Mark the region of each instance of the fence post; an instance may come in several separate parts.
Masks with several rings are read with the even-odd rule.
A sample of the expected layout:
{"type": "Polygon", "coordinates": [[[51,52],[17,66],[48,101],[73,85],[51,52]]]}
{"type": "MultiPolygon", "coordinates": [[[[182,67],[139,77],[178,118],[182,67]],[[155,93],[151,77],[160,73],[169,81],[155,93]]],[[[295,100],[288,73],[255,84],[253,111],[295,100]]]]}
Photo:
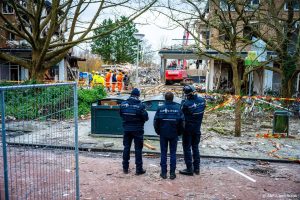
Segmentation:
{"type": "Polygon", "coordinates": [[[5,95],[3,90],[0,91],[1,101],[1,111],[2,133],[2,138],[3,156],[3,161],[4,175],[4,179],[5,195],[5,199],[8,200],[9,200],[8,182],[8,174],[7,157],[6,141],[6,137],[5,120],[5,95]]]}
{"type": "Polygon", "coordinates": [[[76,200],[79,200],[80,198],[80,194],[79,177],[79,163],[78,158],[79,160],[78,140],[78,107],[77,90],[77,83],[75,83],[74,86],[74,114],[75,132],[75,163],[76,167],[75,171],[76,181],[76,200]]]}

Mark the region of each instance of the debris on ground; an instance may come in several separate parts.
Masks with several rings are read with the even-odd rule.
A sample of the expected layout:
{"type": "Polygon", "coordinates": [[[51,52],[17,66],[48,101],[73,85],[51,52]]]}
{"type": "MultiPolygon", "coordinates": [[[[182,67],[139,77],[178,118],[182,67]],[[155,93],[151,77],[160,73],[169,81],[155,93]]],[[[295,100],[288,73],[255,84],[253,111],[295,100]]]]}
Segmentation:
{"type": "Polygon", "coordinates": [[[210,127],[208,130],[214,131],[220,134],[225,135],[230,135],[230,130],[226,129],[225,129],[222,127],[210,127]]]}
{"type": "Polygon", "coordinates": [[[145,142],[144,141],[144,146],[151,150],[155,150],[157,149],[153,146],[145,142]]]}
{"type": "Polygon", "coordinates": [[[105,148],[109,147],[113,147],[114,145],[114,143],[112,142],[104,142],[103,145],[105,148]]]}
{"type": "Polygon", "coordinates": [[[254,168],[252,168],[248,170],[252,173],[265,175],[269,175],[276,172],[276,170],[268,166],[257,166],[254,168]]]}
{"type": "Polygon", "coordinates": [[[141,68],[143,69],[139,70],[140,84],[145,85],[155,85],[159,84],[160,80],[160,69],[157,67],[149,67],[147,68],[141,68]]]}

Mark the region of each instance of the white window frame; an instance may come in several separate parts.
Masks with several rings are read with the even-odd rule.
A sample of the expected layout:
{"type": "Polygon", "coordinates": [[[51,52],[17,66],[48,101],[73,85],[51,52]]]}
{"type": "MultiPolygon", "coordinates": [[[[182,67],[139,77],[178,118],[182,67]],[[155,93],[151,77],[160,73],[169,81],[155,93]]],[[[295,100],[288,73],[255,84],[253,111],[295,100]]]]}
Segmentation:
{"type": "Polygon", "coordinates": [[[17,81],[20,81],[20,66],[18,65],[13,64],[9,64],[9,80],[12,81],[12,70],[17,70],[17,78],[18,76],[17,81]]]}
{"type": "Polygon", "coordinates": [[[260,0],[258,0],[258,4],[254,4],[253,1],[255,0],[249,0],[249,2],[246,6],[245,4],[245,10],[248,11],[253,11],[253,10],[258,8],[260,3],[260,0]]]}
{"type": "MultiPolygon", "coordinates": [[[[220,34],[220,29],[219,32],[218,40],[228,41],[230,41],[230,37],[228,40],[226,38],[227,34],[225,30],[224,32],[224,34],[220,34]],[[220,36],[224,37],[224,39],[220,39],[220,36]]],[[[234,28],[232,27],[230,27],[231,31],[231,34],[233,34],[234,30],[234,28]]],[[[225,27],[223,28],[225,29],[225,27]]]]}
{"type": "Polygon", "coordinates": [[[12,33],[11,32],[8,33],[8,38],[7,38],[9,41],[15,41],[16,36],[12,33]],[[12,37],[12,36],[14,36],[12,37]],[[12,39],[13,38],[13,39],[12,39]]]}
{"type": "Polygon", "coordinates": [[[22,7],[27,8],[27,4],[25,0],[19,0],[19,3],[22,7]]]}
{"type": "Polygon", "coordinates": [[[220,5],[219,3],[220,10],[227,12],[227,11],[231,11],[231,12],[234,11],[235,11],[235,9],[233,5],[230,5],[230,6],[229,10],[228,9],[228,5],[227,1],[229,0],[220,0],[220,5]]]}
{"type": "Polygon", "coordinates": [[[11,6],[5,1],[3,1],[2,4],[2,13],[5,14],[14,14],[14,10],[12,6],[11,6]],[[5,11],[9,11],[9,6],[12,10],[12,12],[7,12],[5,11]],[[7,10],[3,8],[5,8],[6,6],[7,10]]]}
{"type": "Polygon", "coordinates": [[[294,25],[296,29],[299,28],[300,28],[300,21],[297,21],[294,25]]]}
{"type": "MultiPolygon", "coordinates": [[[[287,4],[286,2],[284,5],[284,11],[288,11],[287,4]]],[[[299,1],[298,0],[299,8],[293,8],[294,11],[299,11],[300,5],[299,1]]],[[[292,1],[295,3],[297,3],[297,0],[292,1]]]]}

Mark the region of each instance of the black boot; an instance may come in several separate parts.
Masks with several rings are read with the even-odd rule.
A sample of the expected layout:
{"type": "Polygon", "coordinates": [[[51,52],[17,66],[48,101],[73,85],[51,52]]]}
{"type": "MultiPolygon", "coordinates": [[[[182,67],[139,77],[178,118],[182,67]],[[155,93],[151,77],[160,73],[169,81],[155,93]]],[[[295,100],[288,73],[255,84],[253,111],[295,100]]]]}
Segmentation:
{"type": "Polygon", "coordinates": [[[194,169],[194,173],[197,175],[201,174],[200,173],[200,170],[198,169],[194,169]]]}
{"type": "Polygon", "coordinates": [[[136,175],[141,175],[146,173],[146,170],[142,169],[143,170],[136,171],[136,175]]]}
{"type": "Polygon", "coordinates": [[[161,173],[160,176],[161,178],[166,179],[167,178],[167,174],[165,173],[161,173]]]}
{"type": "Polygon", "coordinates": [[[184,175],[193,176],[193,170],[190,168],[186,168],[188,169],[180,170],[179,169],[179,173],[184,175]]]}
{"type": "Polygon", "coordinates": [[[175,172],[170,172],[170,179],[172,180],[176,178],[176,176],[175,172]]]}

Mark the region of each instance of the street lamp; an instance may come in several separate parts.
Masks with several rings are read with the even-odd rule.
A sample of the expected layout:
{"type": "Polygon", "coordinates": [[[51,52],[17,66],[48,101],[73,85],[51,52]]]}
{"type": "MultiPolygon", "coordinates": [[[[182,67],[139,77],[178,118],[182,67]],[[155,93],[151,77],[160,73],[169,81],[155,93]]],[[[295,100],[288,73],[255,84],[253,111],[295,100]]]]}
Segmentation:
{"type": "Polygon", "coordinates": [[[137,87],[138,85],[138,73],[139,57],[139,45],[145,35],[143,34],[136,33],[135,35],[134,33],[135,40],[136,38],[138,42],[137,45],[137,56],[136,71],[136,75],[135,80],[137,87]]]}

